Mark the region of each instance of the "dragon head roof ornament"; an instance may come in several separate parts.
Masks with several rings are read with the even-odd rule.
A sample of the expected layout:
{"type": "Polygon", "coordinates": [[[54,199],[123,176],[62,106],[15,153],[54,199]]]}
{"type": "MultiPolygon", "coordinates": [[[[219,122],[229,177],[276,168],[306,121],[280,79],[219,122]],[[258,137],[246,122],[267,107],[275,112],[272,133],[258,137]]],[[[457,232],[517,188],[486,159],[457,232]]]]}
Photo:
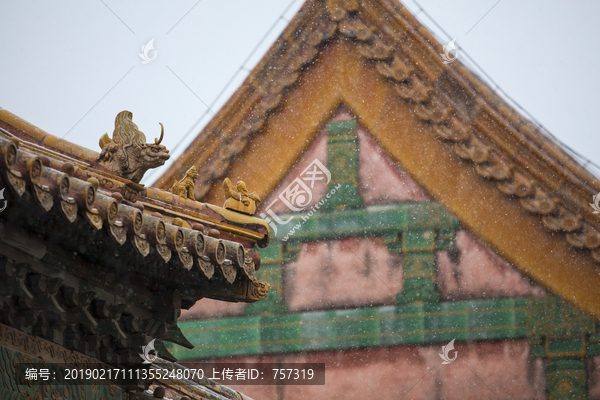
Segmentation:
{"type": "Polygon", "coordinates": [[[115,123],[115,127],[112,140],[106,133],[100,139],[99,143],[102,150],[97,159],[98,164],[112,171],[116,174],[137,183],[139,183],[148,169],[155,168],[163,165],[169,158],[169,152],[164,145],[161,144],[164,136],[164,127],[161,122],[161,132],[160,139],[155,139],[155,143],[146,143],[146,137],[132,120],[132,112],[126,110],[121,112],[116,116],[115,123]]]}

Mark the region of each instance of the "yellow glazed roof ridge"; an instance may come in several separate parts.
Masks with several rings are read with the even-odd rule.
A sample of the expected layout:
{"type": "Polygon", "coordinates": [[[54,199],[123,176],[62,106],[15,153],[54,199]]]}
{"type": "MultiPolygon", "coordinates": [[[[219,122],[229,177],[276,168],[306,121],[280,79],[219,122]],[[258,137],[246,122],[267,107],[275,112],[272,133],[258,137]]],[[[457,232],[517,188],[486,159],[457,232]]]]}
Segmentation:
{"type": "MultiPolygon", "coordinates": [[[[23,147],[34,154],[47,157],[49,164],[58,170],[65,161],[75,165],[75,172],[79,169],[86,170],[85,174],[97,177],[104,177],[125,182],[127,181],[111,172],[93,169],[98,154],[83,147],[54,136],[5,109],[0,109],[0,121],[4,122],[10,126],[8,131],[0,126],[0,130],[4,136],[19,137],[10,132],[11,127],[19,130],[21,134],[26,135],[21,142],[23,147]]],[[[161,210],[168,215],[183,217],[196,221],[204,207],[202,203],[177,196],[170,192],[159,188],[145,187],[146,195],[140,198],[143,205],[152,200],[160,199],[165,207],[161,210]]],[[[254,241],[262,241],[265,236],[268,244],[269,228],[265,221],[255,217],[238,215],[238,213],[207,204],[209,208],[230,222],[241,224],[253,224],[265,227],[267,234],[263,235],[246,229],[230,226],[226,223],[215,220],[210,224],[223,229],[228,233],[254,241]]],[[[100,191],[109,195],[111,191],[101,186],[100,191]]],[[[202,215],[206,220],[200,222],[208,222],[210,218],[202,215]]]]}
{"type": "Polygon", "coordinates": [[[34,141],[43,146],[74,156],[91,163],[94,163],[99,153],[68,141],[53,135],[41,129],[22,118],[5,109],[0,108],[0,120],[18,129],[30,137],[34,141]]]}
{"type": "MultiPolygon", "coordinates": [[[[199,165],[219,158],[218,151],[234,139],[222,133],[234,134],[230,125],[265,125],[255,120],[252,105],[260,101],[260,97],[265,95],[257,85],[258,79],[270,65],[281,59],[294,50],[287,42],[289,38],[294,36],[300,27],[309,27],[316,24],[334,1],[309,0],[296,15],[278,39],[248,76],[243,83],[209,123],[198,135],[178,160],[186,160],[181,163],[173,163],[169,168],[155,183],[156,187],[162,187],[184,173],[182,165],[199,165]],[[198,152],[193,163],[188,154],[193,151],[198,152]],[[240,121],[245,116],[248,121],[240,121]]],[[[457,79],[467,90],[475,92],[479,100],[479,106],[487,108],[500,120],[532,147],[542,150],[559,169],[572,180],[591,189],[590,193],[600,192],[600,181],[578,163],[559,145],[539,130],[535,124],[523,117],[510,105],[493,92],[478,76],[456,60],[452,64],[444,65],[444,73],[457,79]]],[[[359,11],[362,4],[368,4],[372,9],[375,4],[412,29],[411,34],[420,39],[421,44],[425,44],[429,57],[435,58],[438,64],[443,64],[440,54],[443,47],[425,27],[421,25],[403,5],[398,2],[387,0],[356,1],[359,11]]],[[[203,182],[212,184],[225,175],[222,168],[203,182]]],[[[380,28],[382,24],[374,21],[375,27],[380,28]]],[[[295,54],[296,58],[300,58],[306,54],[295,54]]],[[[243,142],[235,147],[244,147],[243,142]]],[[[232,158],[226,151],[225,157],[232,158]]],[[[207,190],[201,193],[206,196],[207,190]]],[[[296,47],[302,44],[294,43],[296,47]]]]}
{"type": "MultiPolygon", "coordinates": [[[[323,36],[330,34],[321,26],[331,18],[328,12],[336,7],[336,1],[308,1],[289,24],[280,37],[254,69],[231,98],[179,158],[155,183],[156,187],[166,187],[178,176],[184,172],[182,166],[195,165],[202,173],[196,189],[198,198],[206,197],[214,184],[224,177],[234,157],[243,152],[249,140],[260,131],[280,103],[286,88],[294,85],[301,76],[304,65],[311,61],[322,49],[323,36]],[[261,83],[261,79],[277,77],[278,81],[269,86],[261,83]],[[301,38],[300,28],[313,29],[301,38]],[[297,69],[285,72],[285,66],[295,65],[297,69]],[[277,70],[275,66],[284,71],[276,77],[277,70]],[[296,38],[295,42],[289,42],[290,38],[296,38]]],[[[580,210],[596,225],[600,226],[600,219],[585,208],[594,194],[600,191],[600,181],[579,164],[558,145],[545,135],[532,123],[518,114],[512,107],[502,100],[484,83],[458,61],[446,66],[438,52],[442,47],[399,2],[381,1],[355,2],[355,12],[374,25],[366,28],[388,32],[391,23],[380,15],[392,15],[401,27],[396,27],[395,32],[404,37],[411,36],[410,44],[417,40],[431,62],[444,70],[434,84],[446,78],[470,93],[476,101],[480,118],[465,118],[462,125],[475,125],[480,127],[494,123],[502,128],[501,134],[509,137],[513,145],[501,144],[509,158],[526,151],[539,166],[536,178],[553,189],[569,185],[569,193],[561,193],[559,197],[579,196],[573,207],[580,210]]],[[[349,29],[344,20],[335,22],[340,26],[338,30],[349,29]]],[[[516,157],[513,161],[518,165],[522,157],[516,157]]],[[[391,43],[392,46],[402,47],[402,43],[391,43]]],[[[522,168],[529,169],[524,163],[522,168]]],[[[488,138],[494,143],[495,138],[488,138]]]]}
{"type": "Polygon", "coordinates": [[[181,168],[195,165],[200,176],[196,186],[196,199],[220,200],[220,182],[226,177],[242,179],[261,196],[267,196],[281,181],[304,149],[340,102],[346,105],[386,151],[437,201],[450,211],[468,228],[518,268],[549,289],[600,320],[600,304],[592,299],[600,297],[600,218],[589,205],[593,195],[600,191],[600,182],[552,140],[498,96],[472,72],[459,62],[444,64],[440,54],[442,46],[400,3],[392,0],[350,1],[308,0],[279,38],[230,99],[179,158],[155,184],[163,188],[184,172],[181,168]],[[271,150],[278,145],[278,159],[272,161],[271,150]]]}

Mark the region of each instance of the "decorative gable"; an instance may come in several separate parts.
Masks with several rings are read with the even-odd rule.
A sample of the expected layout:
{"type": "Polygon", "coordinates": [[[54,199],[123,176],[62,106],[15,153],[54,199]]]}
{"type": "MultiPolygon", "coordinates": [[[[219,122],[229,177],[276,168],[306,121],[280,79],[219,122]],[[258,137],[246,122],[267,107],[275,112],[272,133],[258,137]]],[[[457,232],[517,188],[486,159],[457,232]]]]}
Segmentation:
{"type": "Polygon", "coordinates": [[[600,183],[555,144],[490,91],[486,85],[459,63],[445,64],[439,54],[441,46],[400,4],[392,1],[344,2],[310,0],[232,98],[195,140],[188,151],[156,184],[165,185],[182,172],[177,165],[196,165],[200,177],[196,186],[196,197],[218,202],[223,200],[219,185],[224,177],[243,180],[263,198],[278,186],[340,104],[344,104],[371,133],[377,142],[428,194],[456,217],[460,223],[491,246],[512,264],[544,286],[599,319],[600,305],[594,300],[600,291],[596,249],[600,249],[600,219],[589,206],[590,198],[600,190],[600,183]]]}
{"type": "MultiPolygon", "coordinates": [[[[600,188],[600,182],[457,61],[446,65],[440,55],[442,47],[400,4],[392,0],[361,1],[309,0],[240,88],[190,146],[177,165],[196,165],[200,174],[195,194],[212,202],[223,201],[219,185],[224,176],[245,181],[264,201],[257,212],[271,228],[272,244],[261,252],[262,265],[256,275],[273,286],[264,302],[217,311],[215,302],[201,301],[180,324],[201,345],[188,356],[197,359],[239,356],[262,360],[321,360],[333,374],[328,387],[312,389],[313,398],[381,396],[383,385],[391,398],[462,398],[468,389],[472,398],[497,398],[496,392],[511,398],[580,398],[598,391],[598,372],[588,373],[589,365],[598,365],[598,323],[588,316],[600,319],[600,255],[600,218],[588,204],[600,188]],[[440,367],[439,345],[450,349],[455,343],[462,362],[440,367]],[[388,376],[384,384],[364,387],[364,364],[375,364],[378,376],[388,376]],[[397,359],[382,364],[382,353],[397,359]],[[227,315],[232,318],[193,320],[227,315]],[[353,367],[344,369],[341,364],[354,362],[353,367]]],[[[167,183],[179,168],[173,166],[157,183],[167,183]]]]}
{"type": "Polygon", "coordinates": [[[520,272],[459,224],[455,218],[434,202],[424,191],[381,147],[343,104],[333,115],[275,191],[266,198],[257,213],[269,223],[272,235],[270,246],[262,251],[262,264],[257,276],[273,285],[270,295],[264,303],[244,307],[232,305],[225,310],[215,302],[201,301],[183,318],[213,317],[227,315],[270,315],[288,311],[292,312],[413,303],[418,300],[428,302],[539,296],[546,296],[547,292],[520,272]],[[345,202],[351,198],[351,207],[345,202]]]}

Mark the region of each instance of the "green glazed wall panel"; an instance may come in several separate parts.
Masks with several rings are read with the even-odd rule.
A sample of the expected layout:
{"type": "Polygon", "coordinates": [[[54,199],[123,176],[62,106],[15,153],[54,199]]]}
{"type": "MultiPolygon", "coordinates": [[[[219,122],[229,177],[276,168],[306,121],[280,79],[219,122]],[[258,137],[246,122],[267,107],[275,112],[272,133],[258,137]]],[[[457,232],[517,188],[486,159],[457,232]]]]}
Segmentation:
{"type": "Polygon", "coordinates": [[[261,344],[261,351],[264,353],[279,353],[298,352],[302,350],[302,327],[301,323],[302,319],[302,314],[289,314],[287,315],[262,317],[260,330],[261,344]]]}
{"type": "MultiPolygon", "coordinates": [[[[261,262],[261,266],[263,265],[272,263],[277,264],[281,263],[282,259],[281,244],[274,243],[264,248],[258,248],[260,254],[261,262]]],[[[272,235],[275,235],[274,231],[272,235]]]]}
{"type": "Polygon", "coordinates": [[[342,310],[336,311],[336,326],[337,348],[345,348],[368,347],[379,345],[379,339],[380,333],[379,329],[378,308],[368,308],[349,310],[342,310]]]}
{"type": "Polygon", "coordinates": [[[335,311],[323,311],[321,312],[311,312],[303,313],[301,318],[302,322],[302,338],[304,339],[302,343],[302,350],[306,351],[313,350],[331,350],[336,348],[335,332],[335,311]]]}
{"type": "Polygon", "coordinates": [[[218,338],[218,350],[217,354],[220,356],[245,355],[252,355],[260,353],[260,317],[241,317],[232,319],[230,318],[218,320],[219,333],[218,338]]]}
{"type": "Polygon", "coordinates": [[[417,232],[421,235],[418,239],[431,246],[432,239],[441,235],[437,232],[443,230],[445,244],[458,227],[458,222],[438,204],[433,202],[421,202],[419,203],[407,203],[379,206],[370,206],[358,209],[347,209],[330,212],[318,210],[309,216],[309,212],[281,215],[281,220],[293,219],[285,225],[278,225],[277,233],[273,232],[273,244],[265,249],[261,249],[261,258],[264,250],[268,249],[269,253],[264,253],[268,261],[275,260],[278,255],[271,247],[277,248],[277,240],[284,238],[293,230],[293,234],[287,240],[300,241],[321,240],[342,237],[395,234],[406,231],[417,232]],[[434,232],[427,238],[423,236],[423,232],[434,232]]]}
{"type": "MultiPolygon", "coordinates": [[[[531,304],[539,305],[540,301],[536,298],[517,298],[447,302],[432,304],[427,303],[324,311],[301,312],[270,316],[225,318],[217,320],[193,321],[183,321],[178,324],[186,336],[196,347],[192,350],[187,350],[175,345],[168,344],[170,350],[179,360],[203,359],[236,355],[268,354],[381,346],[446,343],[453,339],[458,341],[513,339],[526,338],[535,339],[538,347],[542,344],[540,336],[530,334],[539,331],[540,322],[531,316],[531,304]],[[534,323],[535,331],[530,327],[534,323]]],[[[550,342],[550,352],[559,354],[583,350],[583,342],[577,338],[565,340],[557,338],[550,342]]],[[[566,314],[565,303],[545,299],[545,304],[555,308],[546,313],[550,316],[566,314]]],[[[579,324],[587,335],[588,325],[595,326],[594,320],[588,323],[582,319],[579,324]]],[[[586,351],[591,352],[595,347],[588,345],[586,351]]],[[[550,327],[552,333],[556,328],[550,327]]],[[[592,335],[590,341],[596,338],[592,335]]]]}
{"type": "Polygon", "coordinates": [[[191,354],[189,350],[177,345],[172,345],[168,342],[165,343],[170,352],[178,359],[183,360],[196,358],[201,359],[218,357],[218,340],[220,332],[219,327],[218,320],[203,320],[199,321],[179,322],[180,326],[185,326],[185,336],[190,342],[196,344],[191,354]]]}
{"type": "Polygon", "coordinates": [[[448,303],[429,304],[425,304],[424,309],[426,315],[424,323],[424,329],[427,333],[424,337],[424,341],[432,342],[449,341],[453,339],[460,340],[467,340],[468,336],[468,325],[469,311],[467,302],[446,302],[448,303]]]}

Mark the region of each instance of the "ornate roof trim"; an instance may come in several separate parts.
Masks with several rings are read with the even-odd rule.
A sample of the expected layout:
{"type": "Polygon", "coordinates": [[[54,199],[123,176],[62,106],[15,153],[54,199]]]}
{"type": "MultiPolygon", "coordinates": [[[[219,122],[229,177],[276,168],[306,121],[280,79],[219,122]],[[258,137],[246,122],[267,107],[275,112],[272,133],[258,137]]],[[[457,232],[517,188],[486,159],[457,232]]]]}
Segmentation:
{"type": "Polygon", "coordinates": [[[28,141],[35,141],[39,143],[38,148],[44,147],[55,150],[63,154],[70,156],[70,158],[76,157],[81,162],[94,163],[99,154],[98,153],[86,148],[67,141],[56,136],[52,135],[14,114],[5,109],[0,108],[0,121],[20,130],[28,136],[28,141]]]}
{"type": "MultiPolygon", "coordinates": [[[[141,266],[146,257],[158,260],[166,272],[170,268],[184,274],[190,271],[200,276],[198,283],[202,290],[198,297],[212,297],[227,301],[254,302],[267,296],[268,284],[258,281],[255,276],[255,264],[259,259],[255,248],[238,253],[241,244],[225,239],[214,238],[204,227],[218,228],[227,235],[236,236],[251,243],[268,241],[268,236],[243,227],[252,225],[267,233],[269,229],[263,221],[247,216],[240,226],[232,225],[226,218],[234,212],[222,209],[222,214],[215,213],[210,207],[207,214],[187,215],[185,209],[180,213],[166,208],[167,202],[142,198],[142,203],[130,203],[117,194],[98,190],[98,181],[94,176],[85,181],[80,174],[76,175],[71,164],[65,162],[60,170],[52,168],[49,160],[20,149],[21,142],[15,138],[7,139],[0,137],[0,178],[14,196],[11,200],[12,214],[18,214],[20,206],[29,207],[27,199],[41,207],[44,213],[55,212],[61,217],[61,230],[79,224],[90,225],[92,231],[100,236],[105,234],[113,241],[100,241],[107,251],[116,245],[116,249],[129,242],[135,252],[132,256],[141,266]],[[194,229],[177,220],[177,215],[205,223],[194,229]],[[208,283],[214,275],[223,276],[228,287],[215,286],[208,283]],[[161,209],[167,216],[144,213],[144,204],[152,210],[161,209]],[[157,257],[148,257],[153,247],[157,257]],[[27,190],[32,196],[24,196],[27,190]],[[239,254],[244,254],[241,260],[239,254]]],[[[86,240],[75,235],[74,240],[86,240]]],[[[104,262],[110,264],[111,260],[102,258],[104,262]]]]}
{"type": "MultiPolygon", "coordinates": [[[[495,94],[490,88],[459,62],[446,65],[440,55],[442,47],[425,28],[402,5],[391,0],[360,1],[308,0],[280,37],[238,90],[182,155],[155,184],[164,187],[183,171],[182,166],[196,165],[200,175],[196,187],[196,198],[205,198],[231,169],[234,160],[244,154],[251,139],[261,132],[292,92],[310,66],[324,50],[338,39],[350,40],[366,63],[374,63],[378,73],[396,93],[396,101],[409,106],[420,120],[429,125],[443,142],[452,149],[456,157],[472,165],[474,172],[503,195],[511,197],[525,212],[537,216],[539,222],[553,235],[558,233],[572,250],[584,252],[593,262],[600,263],[600,217],[592,213],[589,203],[595,193],[600,192],[600,181],[580,165],[557,144],[495,94]]],[[[565,297],[575,303],[575,294],[565,297]]]]}
{"type": "MultiPolygon", "coordinates": [[[[233,158],[243,152],[250,138],[259,131],[273,112],[282,102],[285,89],[296,83],[300,78],[303,67],[314,59],[319,52],[319,46],[338,32],[355,40],[364,58],[376,61],[378,72],[394,85],[399,97],[414,105],[415,111],[422,120],[435,124],[440,137],[457,145],[457,155],[478,165],[477,171],[480,175],[497,181],[516,180],[527,187],[517,191],[519,197],[537,196],[540,202],[544,195],[534,190],[535,185],[547,185],[554,188],[569,184],[574,191],[586,193],[576,206],[588,206],[590,195],[600,191],[600,182],[529,121],[522,117],[463,65],[445,66],[440,56],[441,46],[424,27],[420,25],[403,6],[386,2],[343,2],[327,1],[325,9],[315,0],[307,3],[237,92],[187,149],[201,152],[195,164],[202,167],[196,191],[199,198],[205,197],[215,182],[225,176],[233,158]],[[400,35],[379,21],[382,12],[388,12],[395,17],[396,26],[404,35],[400,35]],[[517,154],[525,151],[544,167],[532,171],[517,154]],[[465,91],[462,107],[452,107],[458,100],[450,97],[456,91],[455,86],[465,91]],[[475,102],[475,111],[468,111],[465,105],[470,98],[475,102]],[[381,36],[390,35],[387,43],[374,34],[379,28],[381,36]],[[486,146],[478,138],[482,133],[490,143],[486,146]],[[524,173],[532,176],[528,183],[523,182],[524,173]],[[529,171],[512,173],[520,166],[529,171]],[[396,42],[402,42],[399,50],[396,42]],[[408,59],[412,65],[402,61],[408,59]]],[[[183,173],[181,165],[189,165],[196,156],[186,152],[169,169],[157,182],[158,186],[183,173]]],[[[556,208],[547,204],[539,210],[527,200],[522,203],[526,209],[545,214],[556,208]]],[[[582,209],[583,214],[593,217],[591,210],[582,209]]],[[[503,184],[503,193],[512,191],[503,184]]],[[[554,224],[548,222],[547,226],[554,228],[554,224]]]]}

